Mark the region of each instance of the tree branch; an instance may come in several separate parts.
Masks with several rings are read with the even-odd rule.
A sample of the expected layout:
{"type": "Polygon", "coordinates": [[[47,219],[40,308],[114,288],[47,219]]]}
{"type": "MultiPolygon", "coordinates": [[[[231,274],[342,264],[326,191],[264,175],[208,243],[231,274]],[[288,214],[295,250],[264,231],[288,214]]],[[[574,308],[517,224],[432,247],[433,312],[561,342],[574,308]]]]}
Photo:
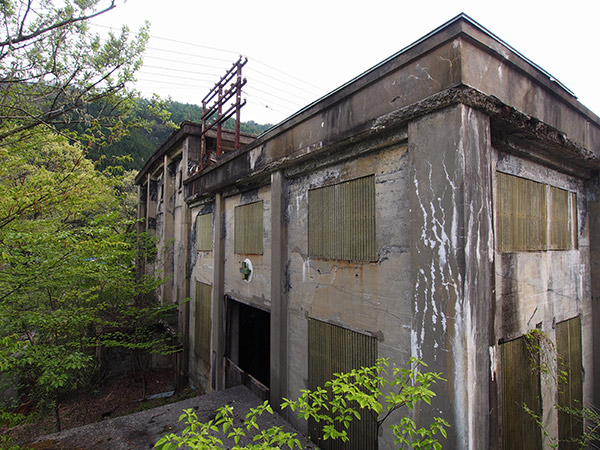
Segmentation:
{"type": "Polygon", "coordinates": [[[106,8],[93,14],[80,16],[78,17],[72,18],[55,23],[51,25],[37,30],[27,35],[23,35],[20,33],[15,39],[8,38],[7,40],[0,42],[0,46],[12,45],[27,41],[49,32],[55,29],[63,27],[94,18],[111,10],[116,7],[115,2],[117,0],[111,0],[111,4],[106,8]]]}

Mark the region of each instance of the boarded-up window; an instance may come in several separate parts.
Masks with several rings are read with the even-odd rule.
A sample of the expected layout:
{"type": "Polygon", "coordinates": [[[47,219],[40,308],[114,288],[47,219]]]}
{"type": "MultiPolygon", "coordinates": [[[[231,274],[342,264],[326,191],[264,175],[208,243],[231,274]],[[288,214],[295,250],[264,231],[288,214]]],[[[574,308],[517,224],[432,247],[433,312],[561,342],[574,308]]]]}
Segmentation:
{"type": "Polygon", "coordinates": [[[531,450],[542,449],[542,438],[541,429],[526,411],[524,405],[539,416],[541,411],[539,360],[539,352],[533,352],[528,349],[526,338],[522,337],[500,345],[501,361],[502,407],[502,434],[504,450],[531,450]]]}
{"type": "Polygon", "coordinates": [[[498,251],[503,252],[557,250],[565,250],[576,248],[577,244],[576,194],[568,191],[519,177],[497,172],[497,207],[496,211],[498,230],[497,235],[498,251]]]}
{"type": "Polygon", "coordinates": [[[568,250],[576,247],[577,238],[576,201],[576,194],[565,190],[554,187],[550,187],[550,236],[549,249],[556,250],[568,250]]]}
{"type": "MultiPolygon", "coordinates": [[[[576,317],[556,324],[556,343],[558,356],[559,368],[564,379],[559,377],[559,385],[558,406],[563,407],[580,409],[583,405],[582,362],[581,322],[580,317],[576,317]]],[[[579,417],[559,409],[558,416],[559,449],[574,450],[580,448],[573,440],[581,436],[583,429],[583,424],[579,417]]]]}
{"type": "Polygon", "coordinates": [[[213,241],[212,235],[213,225],[213,213],[198,215],[196,219],[196,251],[212,251],[213,241]]]}
{"type": "MultiPolygon", "coordinates": [[[[313,390],[322,386],[332,378],[334,373],[346,372],[375,364],[377,356],[377,340],[372,337],[314,319],[309,319],[309,389],[313,390]]],[[[344,443],[340,440],[320,440],[322,424],[318,424],[313,421],[309,423],[311,438],[322,450],[366,450],[375,449],[376,429],[376,423],[371,414],[364,412],[361,416],[361,420],[354,420],[348,431],[350,442],[344,443]]]]}
{"type": "Polygon", "coordinates": [[[545,184],[498,172],[497,183],[498,200],[497,204],[498,226],[498,242],[499,250],[503,252],[514,251],[533,251],[546,249],[547,222],[546,189],[545,184]]]}
{"type": "Polygon", "coordinates": [[[212,290],[210,285],[196,281],[195,292],[195,315],[194,350],[195,354],[203,360],[206,364],[210,365],[210,350],[211,328],[211,298],[212,290]]]}
{"type": "Polygon", "coordinates": [[[235,229],[234,234],[234,252],[237,254],[263,254],[263,202],[260,201],[237,207],[235,209],[234,225],[235,229]]]}
{"type": "Polygon", "coordinates": [[[375,177],[371,175],[325,187],[309,190],[309,256],[318,258],[337,259],[357,261],[376,261],[375,198],[375,177]]]}

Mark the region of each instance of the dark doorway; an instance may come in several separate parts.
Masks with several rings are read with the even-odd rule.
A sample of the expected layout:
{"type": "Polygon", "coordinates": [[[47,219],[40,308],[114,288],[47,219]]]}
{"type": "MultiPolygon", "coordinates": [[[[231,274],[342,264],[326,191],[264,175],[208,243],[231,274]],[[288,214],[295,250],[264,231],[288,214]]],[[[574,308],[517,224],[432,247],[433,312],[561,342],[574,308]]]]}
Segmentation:
{"type": "Polygon", "coordinates": [[[228,311],[227,356],[229,360],[245,373],[257,380],[267,388],[269,388],[270,374],[270,313],[228,298],[228,311]]]}

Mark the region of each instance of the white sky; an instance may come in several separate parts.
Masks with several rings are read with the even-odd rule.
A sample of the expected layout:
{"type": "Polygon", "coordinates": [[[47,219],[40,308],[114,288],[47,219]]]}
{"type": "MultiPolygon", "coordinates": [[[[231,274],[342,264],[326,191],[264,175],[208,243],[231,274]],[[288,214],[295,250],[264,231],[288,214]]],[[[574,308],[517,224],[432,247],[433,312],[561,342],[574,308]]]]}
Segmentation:
{"type": "Polygon", "coordinates": [[[99,32],[126,24],[136,30],[146,18],[152,26],[144,67],[138,76],[137,89],[149,98],[154,93],[182,102],[199,104],[208,91],[241,54],[249,58],[243,74],[248,80],[245,90],[246,105],[242,110],[242,121],[254,120],[259,123],[278,123],[304,106],[348,81],[463,12],[555,77],[574,93],[585,106],[600,115],[600,34],[600,3],[596,0],[573,0],[569,2],[516,0],[493,1],[385,0],[352,1],[305,0],[298,2],[255,0],[169,0],[130,0],[92,22],[103,27],[93,29],[99,32]]]}

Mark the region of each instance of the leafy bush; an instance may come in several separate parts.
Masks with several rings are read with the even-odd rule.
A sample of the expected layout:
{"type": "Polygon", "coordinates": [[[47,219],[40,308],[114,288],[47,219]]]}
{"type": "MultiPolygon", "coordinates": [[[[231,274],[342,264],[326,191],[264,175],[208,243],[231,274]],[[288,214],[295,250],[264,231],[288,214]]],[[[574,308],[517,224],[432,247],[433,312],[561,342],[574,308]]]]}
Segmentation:
{"type": "MultiPolygon", "coordinates": [[[[393,376],[390,382],[385,377],[389,363],[387,359],[379,358],[374,366],[366,367],[346,373],[334,373],[334,378],[315,390],[302,390],[298,400],[283,399],[282,409],[289,408],[305,420],[312,419],[322,425],[323,439],[340,439],[345,442],[349,440],[347,433],[350,423],[355,419],[361,420],[362,415],[371,415],[376,421],[378,430],[393,412],[405,407],[408,414],[422,401],[429,405],[435,394],[430,388],[434,383],[443,379],[439,373],[418,371],[420,367],[426,367],[425,363],[413,358],[410,368],[395,368],[392,372],[393,376]],[[391,388],[389,394],[383,391],[386,386],[391,388]]],[[[155,448],[166,450],[179,448],[202,449],[224,449],[223,439],[233,439],[235,443],[233,450],[259,450],[277,449],[285,446],[291,449],[302,447],[295,433],[289,433],[278,427],[261,430],[256,419],[266,412],[273,415],[273,410],[267,401],[246,415],[241,426],[234,426],[232,409],[229,405],[218,409],[215,418],[205,423],[199,423],[194,410],[185,410],[179,420],[184,420],[187,426],[180,435],[173,433],[164,436],[155,444],[155,448]],[[251,438],[251,443],[244,445],[240,444],[243,438],[251,438]]],[[[389,426],[395,437],[395,444],[401,448],[438,450],[443,447],[437,438],[438,433],[446,438],[446,429],[450,425],[443,419],[437,416],[428,427],[420,427],[406,414],[399,422],[389,426]]]]}

